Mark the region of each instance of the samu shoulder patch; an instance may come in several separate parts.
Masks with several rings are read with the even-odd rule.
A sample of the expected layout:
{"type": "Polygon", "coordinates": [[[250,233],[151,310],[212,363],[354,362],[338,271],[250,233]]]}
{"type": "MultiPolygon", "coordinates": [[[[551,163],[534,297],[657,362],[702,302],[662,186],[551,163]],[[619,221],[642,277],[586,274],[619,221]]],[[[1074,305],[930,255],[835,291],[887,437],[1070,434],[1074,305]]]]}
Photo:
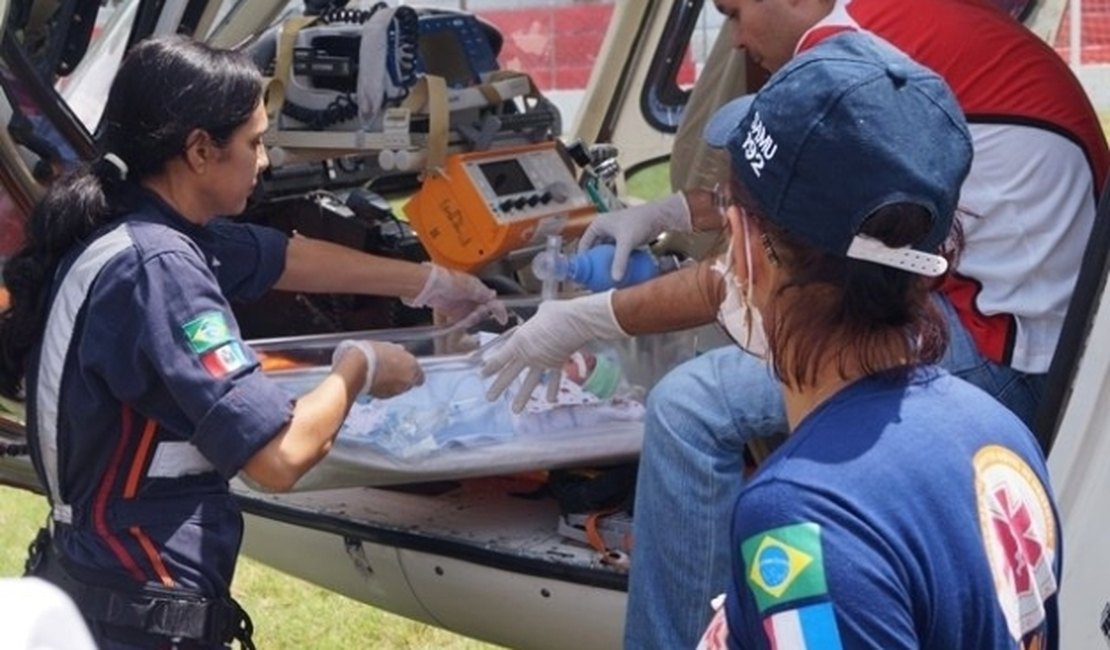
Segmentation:
{"type": "Polygon", "coordinates": [[[741,548],[745,564],[748,569],[747,582],[755,598],[759,612],[763,614],[770,608],[783,605],[806,598],[823,595],[828,591],[821,544],[821,527],[814,523],[802,523],[769,530],[752,536],[742,542],[741,548]]]}
{"type": "Polygon", "coordinates": [[[1058,589],[1055,567],[1059,550],[1058,533],[1050,499],[1038,476],[1023,458],[1011,450],[997,445],[987,445],[978,450],[973,459],[976,495],[982,540],[994,579],[999,605],[1013,639],[1017,640],[1043,633],[1048,615],[1045,603],[1058,589]]]}

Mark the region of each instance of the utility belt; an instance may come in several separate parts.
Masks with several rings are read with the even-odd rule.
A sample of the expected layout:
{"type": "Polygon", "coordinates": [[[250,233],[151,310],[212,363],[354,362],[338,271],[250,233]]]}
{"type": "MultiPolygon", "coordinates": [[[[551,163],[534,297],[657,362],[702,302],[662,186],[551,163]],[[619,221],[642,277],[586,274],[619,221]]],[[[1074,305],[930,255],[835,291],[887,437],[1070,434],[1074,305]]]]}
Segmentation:
{"type": "Polygon", "coordinates": [[[74,602],[84,617],[89,621],[208,646],[223,646],[237,639],[244,650],[256,650],[252,639],[253,623],[245,610],[231,597],[215,599],[179,589],[160,590],[144,587],[133,590],[113,589],[87,583],[74,577],[64,566],[65,560],[54,546],[51,533],[43,527],[29,547],[29,556],[25,566],[25,575],[41,577],[62,589],[74,602]]]}

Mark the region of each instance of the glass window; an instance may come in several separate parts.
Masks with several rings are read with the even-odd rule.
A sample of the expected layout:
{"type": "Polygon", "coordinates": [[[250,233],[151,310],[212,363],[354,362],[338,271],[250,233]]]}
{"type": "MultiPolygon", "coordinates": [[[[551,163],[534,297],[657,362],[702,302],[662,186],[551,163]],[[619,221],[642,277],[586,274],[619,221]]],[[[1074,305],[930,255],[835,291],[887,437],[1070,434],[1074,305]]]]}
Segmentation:
{"type": "Polygon", "coordinates": [[[662,132],[671,133],[676,132],[692,87],[710,52],[725,19],[716,9],[714,5],[703,0],[685,0],[674,3],[667,21],[669,28],[654,54],[640,99],[643,116],[648,123],[662,132]]]}

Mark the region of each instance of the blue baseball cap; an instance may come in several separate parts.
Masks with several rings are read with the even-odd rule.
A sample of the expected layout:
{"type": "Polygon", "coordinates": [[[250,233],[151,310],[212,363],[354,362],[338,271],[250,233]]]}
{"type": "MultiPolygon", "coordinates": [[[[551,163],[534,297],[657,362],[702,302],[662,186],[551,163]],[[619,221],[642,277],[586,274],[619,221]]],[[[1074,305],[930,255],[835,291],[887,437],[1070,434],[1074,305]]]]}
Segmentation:
{"type": "Polygon", "coordinates": [[[754,197],[763,216],[800,239],[831,254],[865,260],[924,275],[937,276],[947,271],[947,261],[934,253],[949,235],[961,186],[972,161],[972,142],[961,108],[943,79],[875,36],[862,32],[847,32],[830,37],[792,60],[775,74],[758,93],[733,100],[714,113],[703,135],[708,144],[729,151],[733,175],[754,197]],[[877,209],[895,203],[919,204],[933,217],[928,235],[913,248],[893,249],[872,238],[857,234],[866,219],[877,209]]]}

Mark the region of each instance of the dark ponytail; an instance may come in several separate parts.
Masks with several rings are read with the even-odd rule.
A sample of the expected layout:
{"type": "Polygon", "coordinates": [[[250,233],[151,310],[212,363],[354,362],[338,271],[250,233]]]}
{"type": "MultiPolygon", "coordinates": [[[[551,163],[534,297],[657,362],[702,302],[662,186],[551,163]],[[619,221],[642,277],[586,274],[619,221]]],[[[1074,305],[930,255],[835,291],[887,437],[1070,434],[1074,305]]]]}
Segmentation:
{"type": "Polygon", "coordinates": [[[100,160],[90,165],[84,165],[58,179],[32,211],[27,222],[23,248],[7,261],[3,270],[3,281],[9,295],[9,309],[0,316],[0,394],[14,398],[19,397],[27,353],[42,335],[45,325],[50,282],[60,260],[72,248],[114,217],[113,203],[122,181],[119,171],[110,163],[100,160]]]}
{"type": "Polygon", "coordinates": [[[75,246],[85,242],[94,232],[127,212],[124,187],[164,171],[166,162],[184,153],[189,134],[198,129],[208,132],[216,143],[223,145],[237,128],[249,119],[261,100],[262,80],[257,68],[241,53],[213,48],[180,35],[150,39],[137,44],[126,56],[112,84],[97,140],[102,156],[57,180],[29,215],[23,248],[7,261],[2,276],[10,297],[10,308],[0,315],[0,394],[19,398],[28,355],[45,330],[51,282],[61,259],[75,246]]]}

